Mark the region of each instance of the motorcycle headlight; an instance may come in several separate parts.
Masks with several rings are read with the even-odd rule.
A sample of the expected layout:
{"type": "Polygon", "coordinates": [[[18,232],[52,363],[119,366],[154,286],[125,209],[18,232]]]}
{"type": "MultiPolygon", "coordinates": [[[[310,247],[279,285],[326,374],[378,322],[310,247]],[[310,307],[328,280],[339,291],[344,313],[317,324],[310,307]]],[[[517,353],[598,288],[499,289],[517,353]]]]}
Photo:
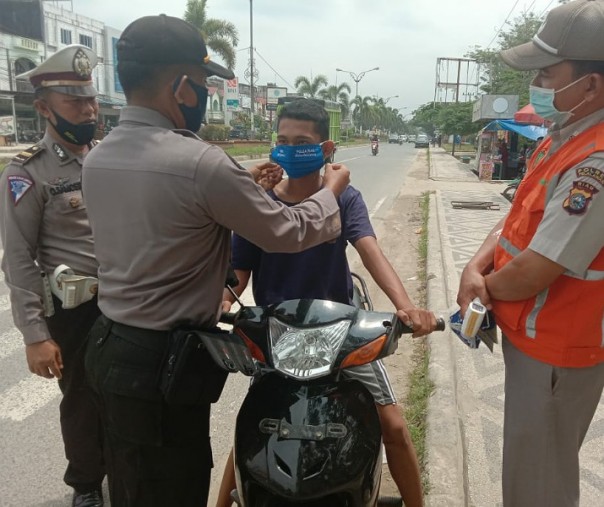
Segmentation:
{"type": "Polygon", "coordinates": [[[289,376],[300,379],[306,379],[328,375],[331,371],[333,362],[337,357],[339,350],[347,335],[351,322],[346,319],[330,325],[308,328],[299,328],[284,324],[272,316],[269,320],[269,327],[273,365],[279,371],[289,376]]]}

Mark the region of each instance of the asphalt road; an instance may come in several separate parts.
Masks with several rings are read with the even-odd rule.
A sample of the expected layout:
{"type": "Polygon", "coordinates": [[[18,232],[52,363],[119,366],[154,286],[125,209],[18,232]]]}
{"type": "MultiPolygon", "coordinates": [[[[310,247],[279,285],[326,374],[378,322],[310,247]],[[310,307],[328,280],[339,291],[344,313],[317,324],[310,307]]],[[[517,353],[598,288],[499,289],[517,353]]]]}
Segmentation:
{"type": "MultiPolygon", "coordinates": [[[[0,274],[0,507],[59,507],[71,505],[71,490],[62,481],[65,464],[58,418],[60,395],[56,382],[45,380],[30,374],[27,368],[20,333],[13,327],[7,288],[0,274]]],[[[411,144],[398,145],[382,143],[378,156],[372,156],[368,145],[353,148],[339,149],[335,162],[345,163],[351,172],[351,183],[362,192],[373,221],[384,216],[403,183],[416,151],[411,144]]],[[[213,481],[214,486],[221,475],[225,458],[231,445],[235,417],[241,401],[247,389],[248,380],[240,375],[231,375],[221,399],[212,411],[212,437],[215,466],[213,481]]]]}

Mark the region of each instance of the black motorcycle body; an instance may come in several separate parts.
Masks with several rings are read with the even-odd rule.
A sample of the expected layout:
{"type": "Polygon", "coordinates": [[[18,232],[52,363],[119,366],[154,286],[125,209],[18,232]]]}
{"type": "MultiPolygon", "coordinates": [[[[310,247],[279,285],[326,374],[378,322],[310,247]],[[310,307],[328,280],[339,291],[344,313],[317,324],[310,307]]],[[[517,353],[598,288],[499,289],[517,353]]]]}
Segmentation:
{"type": "Polygon", "coordinates": [[[372,141],[371,146],[371,151],[372,155],[376,156],[378,153],[379,147],[378,142],[374,141],[372,141]]]}
{"type": "MultiPolygon", "coordinates": [[[[380,423],[373,398],[363,384],[342,374],[347,367],[368,363],[393,354],[402,332],[413,332],[391,313],[369,311],[325,300],[301,299],[263,307],[243,307],[235,316],[231,314],[220,319],[233,325],[233,334],[207,340],[206,346],[218,364],[231,371],[238,371],[255,376],[237,417],[235,434],[234,455],[237,490],[233,495],[238,505],[246,507],[373,507],[377,505],[382,469],[382,444],[380,423]]],[[[364,282],[360,279],[361,289],[355,284],[355,304],[372,308],[364,282]]]]}

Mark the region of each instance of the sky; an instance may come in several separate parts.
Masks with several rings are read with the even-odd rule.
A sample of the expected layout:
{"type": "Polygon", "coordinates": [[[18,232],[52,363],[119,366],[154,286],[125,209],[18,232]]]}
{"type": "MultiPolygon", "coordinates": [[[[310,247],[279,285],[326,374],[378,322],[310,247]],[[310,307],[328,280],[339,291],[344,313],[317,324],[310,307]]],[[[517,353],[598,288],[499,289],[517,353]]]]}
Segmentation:
{"type": "MultiPolygon", "coordinates": [[[[356,74],[378,67],[376,71],[367,72],[358,83],[359,95],[380,97],[405,114],[434,99],[451,98],[442,88],[435,94],[437,74],[442,82],[455,82],[459,65],[443,59],[438,67],[437,58],[462,58],[473,46],[496,47],[495,36],[508,19],[512,20],[526,10],[540,14],[556,6],[556,0],[252,0],[253,10],[253,44],[259,84],[274,82],[292,92],[296,77],[301,75],[311,78],[323,73],[331,84],[347,82],[355,93],[355,84],[348,72],[336,72],[336,67],[356,74]]],[[[112,27],[122,30],[133,20],[146,15],[164,14],[180,17],[184,15],[187,0],[70,0],[75,12],[99,20],[112,27]]],[[[239,32],[236,72],[242,82],[248,82],[243,73],[249,65],[250,45],[250,0],[208,0],[208,17],[228,20],[235,24],[239,32]]],[[[465,65],[460,73],[462,82],[476,81],[476,70],[465,65]]],[[[70,1],[56,3],[70,9],[70,1]]],[[[471,93],[473,88],[465,86],[465,92],[471,93]]]]}

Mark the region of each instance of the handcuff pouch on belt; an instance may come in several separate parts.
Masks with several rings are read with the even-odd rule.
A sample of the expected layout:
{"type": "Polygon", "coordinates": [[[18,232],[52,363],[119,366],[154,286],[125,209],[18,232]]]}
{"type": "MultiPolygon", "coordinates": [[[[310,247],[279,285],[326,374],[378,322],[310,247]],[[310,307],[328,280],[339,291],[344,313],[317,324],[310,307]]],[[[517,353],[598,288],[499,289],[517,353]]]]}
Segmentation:
{"type": "Polygon", "coordinates": [[[47,277],[52,293],[61,300],[63,309],[72,309],[82,304],[91,300],[97,295],[98,289],[98,279],[94,277],[80,275],[76,275],[70,267],[63,264],[57,267],[51,276],[47,277]]]}
{"type": "Polygon", "coordinates": [[[226,381],[229,371],[217,365],[204,344],[204,340],[213,340],[218,335],[227,333],[217,328],[210,331],[178,328],[170,332],[170,341],[162,371],[160,388],[166,403],[192,405],[204,403],[214,403],[219,399],[226,381]]]}

